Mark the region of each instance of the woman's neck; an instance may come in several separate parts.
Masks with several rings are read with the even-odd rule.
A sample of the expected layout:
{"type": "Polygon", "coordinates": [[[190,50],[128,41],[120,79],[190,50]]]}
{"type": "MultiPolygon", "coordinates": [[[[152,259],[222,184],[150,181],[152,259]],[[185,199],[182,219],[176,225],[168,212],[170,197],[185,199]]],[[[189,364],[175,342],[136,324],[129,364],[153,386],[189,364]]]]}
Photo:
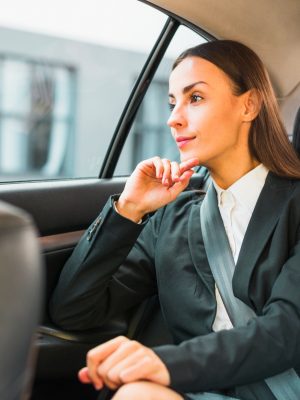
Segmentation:
{"type": "Polygon", "coordinates": [[[211,167],[213,168],[208,168],[213,179],[217,184],[220,188],[225,189],[229,188],[233,184],[239,179],[260,164],[260,162],[251,158],[246,163],[244,159],[241,162],[237,162],[224,165],[217,168],[211,167]]]}

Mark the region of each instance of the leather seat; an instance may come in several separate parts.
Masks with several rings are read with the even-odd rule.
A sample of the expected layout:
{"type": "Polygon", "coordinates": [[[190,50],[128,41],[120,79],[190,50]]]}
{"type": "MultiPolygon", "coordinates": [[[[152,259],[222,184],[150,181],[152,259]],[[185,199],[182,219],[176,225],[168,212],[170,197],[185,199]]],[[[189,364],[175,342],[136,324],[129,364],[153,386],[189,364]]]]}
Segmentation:
{"type": "Polygon", "coordinates": [[[34,227],[30,217],[22,211],[0,201],[0,327],[0,400],[14,400],[27,399],[34,365],[33,349],[33,339],[40,315],[42,303],[42,272],[40,255],[34,227]]]}

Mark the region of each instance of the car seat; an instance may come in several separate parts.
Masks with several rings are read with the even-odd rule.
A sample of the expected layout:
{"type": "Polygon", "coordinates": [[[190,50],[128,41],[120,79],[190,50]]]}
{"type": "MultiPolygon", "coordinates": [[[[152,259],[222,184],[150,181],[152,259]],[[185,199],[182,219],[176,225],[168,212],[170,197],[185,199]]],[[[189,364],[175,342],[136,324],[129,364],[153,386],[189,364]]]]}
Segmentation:
{"type": "Polygon", "coordinates": [[[31,378],[33,370],[34,358],[33,343],[34,335],[39,319],[42,304],[42,272],[40,256],[34,228],[30,216],[18,209],[0,201],[0,319],[1,323],[0,336],[0,400],[22,400],[27,399],[29,395],[31,378]]]}

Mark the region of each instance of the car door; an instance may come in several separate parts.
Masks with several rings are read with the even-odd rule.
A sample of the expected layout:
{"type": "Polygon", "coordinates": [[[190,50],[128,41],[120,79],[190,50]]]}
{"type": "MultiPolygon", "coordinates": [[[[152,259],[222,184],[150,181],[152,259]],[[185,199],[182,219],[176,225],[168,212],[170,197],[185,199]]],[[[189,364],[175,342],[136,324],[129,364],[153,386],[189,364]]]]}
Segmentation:
{"type": "Polygon", "coordinates": [[[112,1],[108,12],[106,4],[79,2],[72,9],[60,7],[60,17],[66,25],[57,23],[57,31],[52,32],[50,26],[57,18],[53,1],[42,11],[35,5],[39,19],[32,22],[32,32],[25,24],[27,10],[17,29],[10,27],[0,28],[7,41],[0,46],[0,79],[2,83],[0,129],[1,146],[0,157],[1,180],[0,195],[2,200],[24,209],[31,214],[36,225],[38,238],[43,256],[45,273],[45,299],[41,324],[37,337],[38,356],[32,399],[95,398],[97,393],[91,388],[77,383],[77,370],[84,364],[86,351],[95,345],[119,334],[127,334],[130,315],[120,316],[99,330],[83,332],[65,332],[53,325],[48,313],[47,304],[62,268],[82,234],[92,223],[111,194],[121,192],[127,177],[141,159],[157,155],[174,159],[178,155],[165,123],[168,115],[167,102],[168,78],[172,59],[183,49],[207,39],[194,27],[184,27],[180,21],[135,0],[124,0],[125,8],[121,8],[120,2],[112,1]],[[98,40],[91,32],[102,27],[107,33],[98,40]],[[79,24],[82,30],[74,29],[79,24]]]}

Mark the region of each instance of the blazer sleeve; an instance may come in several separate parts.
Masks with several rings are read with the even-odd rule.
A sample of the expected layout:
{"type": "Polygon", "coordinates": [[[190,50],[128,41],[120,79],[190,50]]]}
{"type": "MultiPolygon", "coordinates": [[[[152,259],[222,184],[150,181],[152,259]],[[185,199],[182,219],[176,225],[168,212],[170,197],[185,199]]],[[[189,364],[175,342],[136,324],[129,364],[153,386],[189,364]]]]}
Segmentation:
{"type": "Polygon", "coordinates": [[[185,392],[204,391],[215,389],[220,389],[252,383],[280,373],[293,367],[299,375],[300,369],[300,234],[298,230],[298,240],[275,282],[271,295],[263,310],[262,315],[250,320],[246,326],[212,333],[185,341],[178,345],[168,345],[157,347],[153,349],[166,365],[170,373],[171,379],[171,386],[176,390],[185,392]]]}
{"type": "Polygon", "coordinates": [[[71,255],[62,271],[57,285],[50,301],[49,310],[53,322],[62,328],[68,330],[81,330],[95,328],[102,325],[115,314],[119,314],[129,309],[157,291],[154,265],[155,231],[157,225],[153,217],[140,224],[136,224],[120,215],[114,210],[113,203],[116,197],[111,197],[99,216],[85,233],[71,255]]]}

